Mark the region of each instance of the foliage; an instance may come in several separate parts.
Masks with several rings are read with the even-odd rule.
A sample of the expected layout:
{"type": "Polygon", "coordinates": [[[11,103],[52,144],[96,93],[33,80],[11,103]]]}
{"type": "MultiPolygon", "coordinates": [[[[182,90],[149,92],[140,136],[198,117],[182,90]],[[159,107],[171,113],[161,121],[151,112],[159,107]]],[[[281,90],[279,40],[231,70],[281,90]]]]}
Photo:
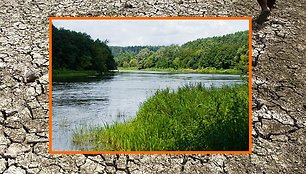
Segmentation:
{"type": "Polygon", "coordinates": [[[109,70],[116,69],[116,64],[114,60],[110,49],[107,45],[107,39],[103,42],[98,39],[94,41],[90,36],[85,33],[83,33],[67,30],[62,28],[58,29],[52,25],[52,65],[53,69],[58,70],[62,69],[75,70],[81,71],[82,70],[94,70],[101,73],[105,72],[109,70]]]}
{"type": "Polygon", "coordinates": [[[137,55],[141,50],[145,48],[149,49],[149,50],[154,52],[160,48],[160,46],[125,46],[127,47],[119,46],[110,46],[110,48],[114,57],[116,57],[120,55],[121,54],[128,53],[132,55],[133,56],[137,55]]]}
{"type": "Polygon", "coordinates": [[[168,89],[158,91],[148,100],[142,105],[137,115],[133,120],[123,123],[116,123],[113,125],[106,125],[102,128],[93,128],[86,132],[76,132],[74,136],[76,141],[82,137],[86,139],[91,138],[90,141],[95,150],[131,150],[135,151],[142,150],[153,150],[157,151],[162,150],[193,150],[197,151],[214,150],[248,150],[248,89],[247,84],[238,84],[234,86],[226,86],[219,88],[212,87],[206,88],[200,84],[195,85],[187,85],[175,91],[168,89]]]}
{"type": "MultiPolygon", "coordinates": [[[[140,69],[143,71],[158,71],[165,72],[182,73],[196,73],[213,74],[240,74],[241,72],[240,70],[234,69],[218,69],[210,67],[206,67],[208,68],[189,69],[185,68],[176,68],[178,69],[172,68],[152,68],[140,69]]],[[[138,70],[138,68],[136,67],[118,67],[118,70],[138,70]]]]}
{"type": "Polygon", "coordinates": [[[148,49],[152,46],[142,48],[137,54],[125,51],[117,53],[115,59],[119,67],[137,67],[138,69],[155,68],[163,68],[186,69],[203,69],[207,68],[226,69],[233,69],[241,71],[245,74],[248,72],[248,30],[217,37],[205,38],[199,39],[185,43],[181,46],[177,45],[163,46],[159,47],[156,51],[148,49]]]}

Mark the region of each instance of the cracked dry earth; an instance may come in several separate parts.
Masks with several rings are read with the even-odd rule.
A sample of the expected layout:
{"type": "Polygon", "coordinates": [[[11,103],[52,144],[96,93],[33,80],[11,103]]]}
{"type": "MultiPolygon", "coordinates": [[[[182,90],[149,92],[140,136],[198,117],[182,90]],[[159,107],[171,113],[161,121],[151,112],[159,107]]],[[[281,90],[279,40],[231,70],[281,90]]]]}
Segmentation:
{"type": "Polygon", "coordinates": [[[0,131],[0,173],[10,174],[43,173],[184,173],[305,173],[306,145],[306,109],[305,90],[306,68],[305,55],[305,1],[292,0],[288,1],[278,1],[270,19],[259,29],[253,31],[253,121],[252,125],[253,151],[251,155],[52,155],[48,154],[48,66],[49,62],[48,47],[48,16],[55,16],[199,16],[254,16],[258,13],[259,8],[255,0],[250,1],[228,0],[190,0],[170,1],[158,0],[144,1],[140,0],[124,1],[67,1],[13,1],[5,0],[0,2],[0,131]]]}

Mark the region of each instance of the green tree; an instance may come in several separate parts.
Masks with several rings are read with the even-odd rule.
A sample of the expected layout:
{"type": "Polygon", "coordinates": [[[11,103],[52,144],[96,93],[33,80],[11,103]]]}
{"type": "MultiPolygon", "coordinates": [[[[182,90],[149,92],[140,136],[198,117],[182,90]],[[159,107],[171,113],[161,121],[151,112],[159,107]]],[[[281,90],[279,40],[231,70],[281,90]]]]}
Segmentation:
{"type": "Polygon", "coordinates": [[[123,61],[122,67],[127,68],[125,67],[130,67],[129,63],[125,61],[124,63],[123,61]]]}
{"type": "Polygon", "coordinates": [[[144,67],[145,59],[149,57],[152,53],[148,48],[145,48],[143,49],[135,56],[137,60],[137,68],[139,69],[143,69],[144,67]]]}
{"type": "Polygon", "coordinates": [[[129,66],[132,67],[137,67],[138,63],[137,59],[136,58],[132,58],[129,63],[129,66]]]}
{"type": "Polygon", "coordinates": [[[108,41],[107,39],[102,42],[99,40],[93,41],[90,36],[85,33],[82,33],[68,30],[61,28],[59,29],[53,26],[52,27],[52,65],[53,69],[87,70],[95,70],[101,73],[105,72],[109,70],[116,69],[116,63],[113,57],[110,49],[107,45],[108,41]]]}
{"type": "Polygon", "coordinates": [[[194,69],[201,68],[228,69],[236,69],[245,72],[247,71],[248,61],[248,31],[242,31],[222,36],[203,38],[188,42],[180,46],[176,45],[164,46],[141,46],[119,47],[112,47],[112,50],[116,50],[116,61],[119,66],[127,66],[136,67],[140,69],[156,67],[157,68],[190,68],[194,69]]]}

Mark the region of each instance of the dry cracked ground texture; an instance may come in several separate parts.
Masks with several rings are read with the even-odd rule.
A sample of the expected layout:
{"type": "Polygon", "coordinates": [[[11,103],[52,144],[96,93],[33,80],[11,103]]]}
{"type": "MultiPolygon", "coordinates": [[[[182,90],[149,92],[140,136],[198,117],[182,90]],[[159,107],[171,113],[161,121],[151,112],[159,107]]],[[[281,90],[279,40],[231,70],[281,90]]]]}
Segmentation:
{"type": "Polygon", "coordinates": [[[178,1],[153,0],[149,1],[135,0],[127,2],[123,0],[119,1],[62,1],[13,1],[5,0],[0,2],[0,128],[0,173],[11,173],[15,174],[32,173],[174,173],[305,173],[306,155],[306,118],[305,81],[306,77],[305,46],[305,10],[306,6],[305,1],[292,0],[288,1],[278,1],[268,22],[259,29],[253,31],[253,130],[252,134],[253,142],[253,153],[249,155],[48,155],[48,148],[48,48],[48,16],[82,16],[86,15],[101,16],[214,16],[254,16],[258,13],[259,8],[255,0],[250,1],[228,0],[184,0],[178,1]],[[26,69],[36,75],[32,79],[24,75],[26,69]]]}

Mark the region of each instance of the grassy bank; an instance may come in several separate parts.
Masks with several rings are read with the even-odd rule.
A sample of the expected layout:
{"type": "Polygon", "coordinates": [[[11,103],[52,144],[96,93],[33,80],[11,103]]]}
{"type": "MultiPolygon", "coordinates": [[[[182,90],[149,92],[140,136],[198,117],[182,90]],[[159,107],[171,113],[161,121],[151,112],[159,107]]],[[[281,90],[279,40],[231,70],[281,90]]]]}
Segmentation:
{"type": "MultiPolygon", "coordinates": [[[[140,69],[141,70],[146,71],[162,71],[169,72],[186,73],[196,73],[213,74],[241,74],[241,72],[240,70],[232,69],[221,69],[209,68],[191,69],[183,69],[165,68],[148,68],[144,69],[140,69]]],[[[122,67],[118,67],[119,70],[139,70],[137,67],[125,67],[127,68],[122,67]]]]}
{"type": "Polygon", "coordinates": [[[93,79],[103,79],[111,77],[113,74],[113,72],[105,72],[102,74],[98,73],[97,71],[89,70],[52,70],[52,80],[55,82],[72,82],[85,81],[89,81],[93,79]]]}
{"type": "Polygon", "coordinates": [[[123,123],[117,123],[113,125],[107,125],[103,128],[91,128],[85,131],[81,130],[75,133],[73,139],[74,143],[79,144],[90,142],[94,150],[176,150],[248,150],[248,89],[246,84],[241,84],[230,87],[226,86],[219,88],[205,88],[201,85],[190,85],[180,88],[174,92],[169,89],[158,91],[141,106],[139,111],[133,120],[123,123]]]}
{"type": "Polygon", "coordinates": [[[52,76],[56,78],[57,77],[70,77],[87,76],[92,76],[97,75],[99,74],[95,71],[91,70],[70,70],[64,69],[66,70],[52,70],[52,76]]]}

